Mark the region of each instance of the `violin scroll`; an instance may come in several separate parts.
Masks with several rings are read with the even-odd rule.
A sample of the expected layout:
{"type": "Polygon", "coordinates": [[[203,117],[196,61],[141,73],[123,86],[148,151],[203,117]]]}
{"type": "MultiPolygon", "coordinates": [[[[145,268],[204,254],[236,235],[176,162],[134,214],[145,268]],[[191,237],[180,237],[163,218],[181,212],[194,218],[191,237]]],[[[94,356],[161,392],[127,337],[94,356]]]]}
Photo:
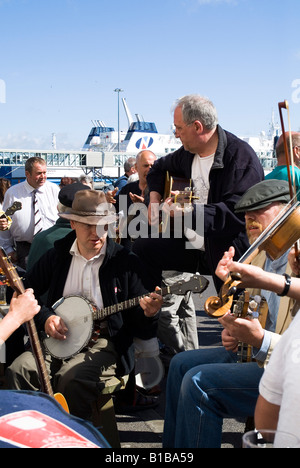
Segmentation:
{"type": "Polygon", "coordinates": [[[233,298],[241,282],[241,275],[238,273],[232,273],[225,282],[221,288],[219,296],[212,296],[207,299],[204,305],[205,312],[210,316],[219,318],[225,315],[231,309],[233,302],[233,298]]]}

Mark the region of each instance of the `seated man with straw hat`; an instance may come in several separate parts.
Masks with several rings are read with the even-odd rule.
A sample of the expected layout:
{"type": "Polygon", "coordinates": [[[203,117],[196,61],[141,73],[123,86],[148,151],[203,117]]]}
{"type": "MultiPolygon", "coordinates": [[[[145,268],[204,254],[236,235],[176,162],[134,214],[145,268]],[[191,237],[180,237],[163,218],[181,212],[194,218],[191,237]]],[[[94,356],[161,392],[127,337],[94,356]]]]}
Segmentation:
{"type": "MultiPolygon", "coordinates": [[[[114,242],[108,234],[109,227],[115,222],[115,213],[112,212],[103,192],[92,190],[83,190],[76,193],[70,211],[59,216],[70,220],[73,231],[63,238],[55,242],[54,247],[46,252],[27,274],[26,282],[33,288],[38,299],[48,290],[47,302],[36,317],[37,328],[56,340],[63,342],[72,334],[72,323],[68,326],[54,311],[52,307],[59,299],[71,296],[81,296],[99,309],[105,308],[147,293],[141,281],[142,271],[139,260],[135,255],[114,242]]],[[[86,419],[91,417],[91,406],[105,387],[106,382],[114,377],[121,377],[130,374],[134,367],[134,351],[133,338],[151,339],[156,333],[157,314],[162,304],[162,297],[154,292],[140,300],[138,306],[111,315],[101,322],[98,337],[91,348],[86,347],[70,359],[62,360],[46,355],[46,363],[51,373],[53,390],[62,393],[67,401],[71,414],[86,419]]],[[[27,390],[39,390],[39,383],[33,354],[28,351],[16,359],[7,370],[9,388],[27,390]]]]}

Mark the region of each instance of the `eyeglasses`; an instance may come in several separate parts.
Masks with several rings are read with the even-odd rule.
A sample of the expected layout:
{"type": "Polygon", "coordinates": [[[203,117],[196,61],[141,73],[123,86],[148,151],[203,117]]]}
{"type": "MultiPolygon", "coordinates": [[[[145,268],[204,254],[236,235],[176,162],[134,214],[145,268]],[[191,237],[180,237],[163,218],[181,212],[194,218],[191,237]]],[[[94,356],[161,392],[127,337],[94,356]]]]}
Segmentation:
{"type": "Polygon", "coordinates": [[[179,133],[185,128],[193,124],[194,122],[193,120],[193,122],[186,124],[182,127],[176,127],[175,125],[175,130],[173,132],[175,136],[176,132],[180,132],[179,133]]]}

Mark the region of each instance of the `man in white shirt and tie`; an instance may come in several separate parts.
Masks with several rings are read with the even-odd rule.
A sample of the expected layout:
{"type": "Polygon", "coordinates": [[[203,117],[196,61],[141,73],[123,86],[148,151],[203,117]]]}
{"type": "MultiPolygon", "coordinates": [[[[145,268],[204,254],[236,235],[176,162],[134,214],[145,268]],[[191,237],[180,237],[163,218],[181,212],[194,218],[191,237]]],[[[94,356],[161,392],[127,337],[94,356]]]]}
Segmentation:
{"type": "Polygon", "coordinates": [[[49,228],[54,225],[58,217],[58,211],[57,211],[59,187],[55,184],[47,181],[47,167],[44,159],[36,157],[32,157],[27,160],[25,164],[25,170],[26,180],[19,184],[12,186],[5,194],[3,205],[3,212],[16,201],[22,202],[22,209],[14,213],[12,225],[9,230],[2,230],[5,226],[4,222],[0,228],[0,243],[11,258],[14,263],[26,270],[26,261],[33,238],[36,233],[49,228]]]}

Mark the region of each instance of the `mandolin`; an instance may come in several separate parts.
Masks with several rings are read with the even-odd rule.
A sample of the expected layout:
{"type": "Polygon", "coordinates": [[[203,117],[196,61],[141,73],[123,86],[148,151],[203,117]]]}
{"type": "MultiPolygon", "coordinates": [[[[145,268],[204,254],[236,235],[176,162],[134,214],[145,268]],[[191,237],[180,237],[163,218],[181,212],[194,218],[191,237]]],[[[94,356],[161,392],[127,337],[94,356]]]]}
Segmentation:
{"type": "MultiPolygon", "coordinates": [[[[52,397],[62,406],[65,411],[69,412],[67,403],[63,395],[59,393],[54,394],[52,388],[48,372],[46,367],[44,358],[38,335],[34,320],[32,319],[26,323],[28,333],[33,353],[35,358],[41,386],[41,391],[52,397]]],[[[0,267],[3,272],[10,287],[18,294],[23,294],[25,290],[23,283],[16,271],[16,269],[2,247],[0,247],[0,267]]]]}
{"type": "MultiPolygon", "coordinates": [[[[250,319],[248,320],[258,319],[262,327],[265,328],[268,311],[268,304],[265,298],[257,295],[251,297],[249,291],[245,290],[240,293],[238,297],[233,303],[232,314],[237,317],[250,319]]],[[[239,342],[238,347],[238,362],[242,363],[245,362],[249,362],[253,361],[252,354],[252,346],[246,343],[239,342]]]]}

